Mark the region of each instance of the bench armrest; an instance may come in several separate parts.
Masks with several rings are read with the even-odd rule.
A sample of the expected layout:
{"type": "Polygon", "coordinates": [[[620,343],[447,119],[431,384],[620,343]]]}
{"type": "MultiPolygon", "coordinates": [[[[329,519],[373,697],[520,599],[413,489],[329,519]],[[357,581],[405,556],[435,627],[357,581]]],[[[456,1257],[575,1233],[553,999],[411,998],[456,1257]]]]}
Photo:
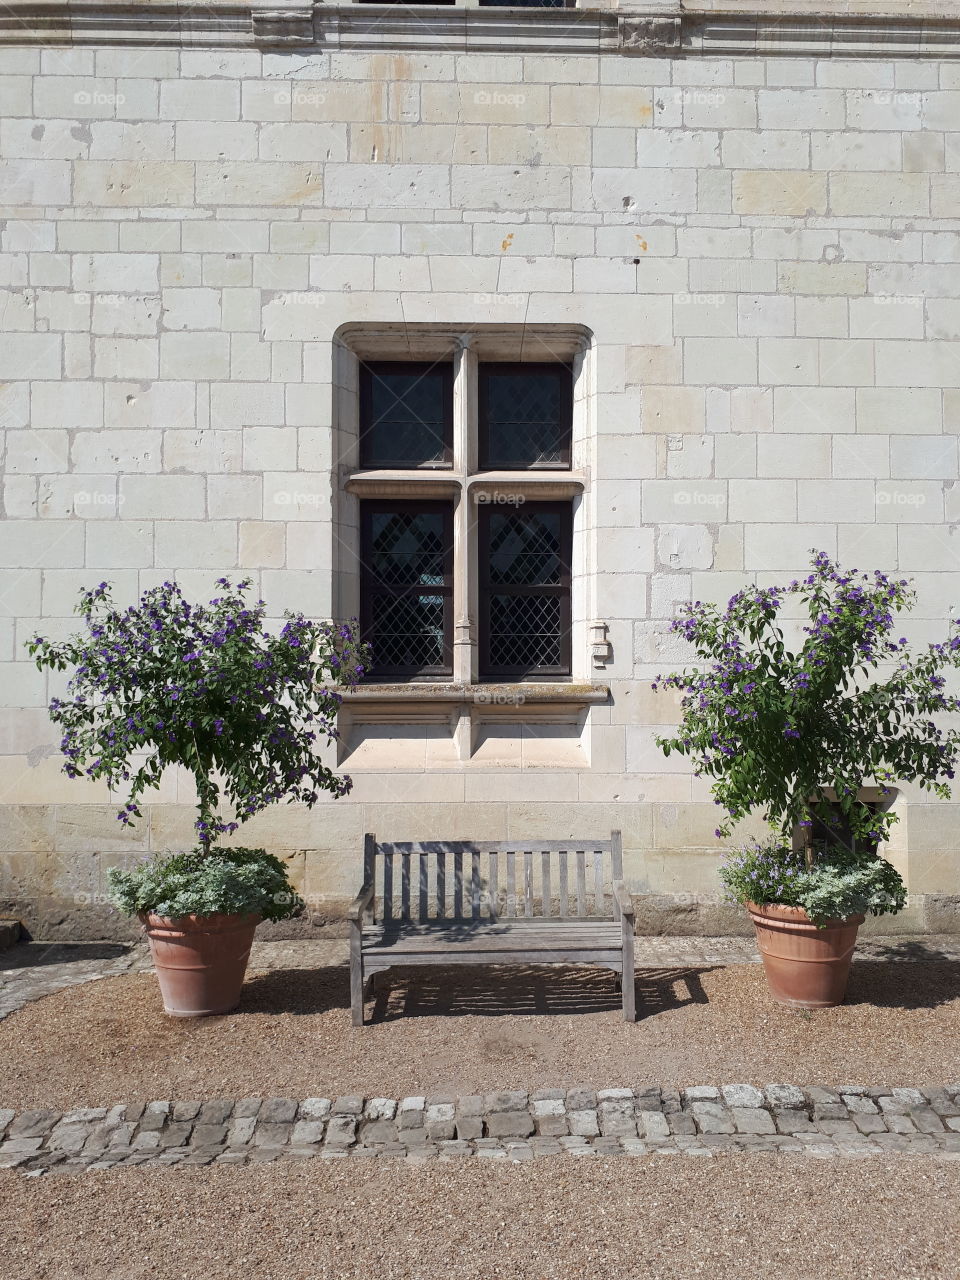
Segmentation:
{"type": "Polygon", "coordinates": [[[633,918],[635,913],[632,895],[627,889],[623,880],[618,880],[613,883],[613,895],[622,915],[627,918],[633,918]]]}
{"type": "Polygon", "coordinates": [[[372,883],[367,883],[361,889],[359,893],[348,908],[347,919],[353,922],[360,923],[364,913],[373,901],[375,888],[372,883]]]}

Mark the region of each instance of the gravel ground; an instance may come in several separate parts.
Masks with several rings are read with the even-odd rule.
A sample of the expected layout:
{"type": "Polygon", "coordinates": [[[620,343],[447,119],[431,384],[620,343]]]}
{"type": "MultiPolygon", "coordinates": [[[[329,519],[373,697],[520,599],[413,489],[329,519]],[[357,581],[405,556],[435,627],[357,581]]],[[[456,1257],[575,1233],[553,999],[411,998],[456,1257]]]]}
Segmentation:
{"type": "Polygon", "coordinates": [[[173,1099],[262,1096],[462,1094],[512,1088],[747,1082],[919,1086],[960,1080],[960,964],[946,962],[882,963],[855,964],[846,1006],[805,1015],[771,1002],[759,965],[643,971],[638,975],[638,1024],[623,1024],[611,975],[598,970],[450,971],[400,976],[378,994],[375,1022],[360,1030],[350,1026],[345,968],[279,970],[250,978],[239,1011],[221,1018],[178,1020],[164,1017],[155,978],[149,974],[126,975],[59,992],[17,1011],[0,1024],[0,1105],[20,1109],[173,1099]]]}
{"type": "Polygon", "coordinates": [[[0,1220],[0,1261],[4,1273],[39,1280],[179,1280],[186,1276],[220,1280],[246,1274],[262,1280],[572,1280],[603,1276],[613,1280],[770,1280],[922,1280],[960,1275],[960,1164],[940,1164],[923,1157],[843,1162],[731,1155],[711,1161],[672,1156],[614,1160],[551,1158],[528,1165],[328,1161],[190,1170],[125,1170],[29,1180],[11,1173],[0,1175],[5,1212],[0,1220]]]}

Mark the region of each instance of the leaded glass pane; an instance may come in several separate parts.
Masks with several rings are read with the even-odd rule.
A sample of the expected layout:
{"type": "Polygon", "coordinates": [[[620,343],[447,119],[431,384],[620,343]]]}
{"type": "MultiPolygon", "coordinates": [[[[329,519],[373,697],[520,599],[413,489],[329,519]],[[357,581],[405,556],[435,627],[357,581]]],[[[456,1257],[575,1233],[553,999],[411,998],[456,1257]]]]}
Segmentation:
{"type": "Polygon", "coordinates": [[[485,447],[482,465],[487,468],[520,469],[530,467],[560,467],[568,465],[570,432],[570,370],[564,366],[518,366],[481,367],[481,437],[485,447]]]}
{"type": "Polygon", "coordinates": [[[361,402],[361,458],[363,465],[373,467],[414,467],[448,462],[452,406],[451,371],[448,365],[370,363],[362,367],[361,402]]]}
{"type": "Polygon", "coordinates": [[[514,669],[558,668],[562,663],[561,640],[561,603],[558,597],[491,595],[490,600],[490,628],[489,659],[492,667],[514,669]]]}
{"type": "Polygon", "coordinates": [[[491,584],[539,585],[559,584],[561,580],[561,518],[557,511],[540,513],[492,514],[491,519],[489,557],[489,575],[491,584]]]}
{"type": "Polygon", "coordinates": [[[450,535],[449,509],[435,507],[431,509],[402,503],[394,507],[388,504],[367,507],[364,513],[364,635],[373,648],[373,673],[413,675],[421,671],[439,673],[448,665],[447,645],[450,599],[449,569],[450,535]]]}
{"type": "Polygon", "coordinates": [[[375,667],[401,670],[441,667],[444,661],[444,600],[436,596],[374,597],[373,606],[373,634],[372,643],[375,667]]]}
{"type": "Polygon", "coordinates": [[[394,511],[371,513],[371,530],[372,572],[379,582],[394,585],[442,585],[444,560],[444,516],[438,512],[394,511]]]}
{"type": "Polygon", "coordinates": [[[487,508],[481,516],[482,598],[481,646],[483,674],[494,679],[534,673],[564,673],[569,668],[569,569],[571,508],[564,504],[533,503],[513,511],[487,508]]]}

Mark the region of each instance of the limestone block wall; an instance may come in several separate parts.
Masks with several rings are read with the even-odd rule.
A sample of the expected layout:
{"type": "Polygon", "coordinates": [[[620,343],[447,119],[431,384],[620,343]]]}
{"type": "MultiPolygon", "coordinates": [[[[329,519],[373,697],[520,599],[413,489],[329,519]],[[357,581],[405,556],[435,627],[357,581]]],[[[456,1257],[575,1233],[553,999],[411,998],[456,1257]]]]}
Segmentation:
{"type": "MultiPolygon", "coordinates": [[[[570,53],[560,39],[553,48],[349,50],[189,47],[168,34],[150,45],[0,46],[0,436],[3,466],[0,583],[0,903],[41,936],[96,936],[124,929],[102,904],[107,865],[191,841],[190,791],[182,779],[166,778],[138,831],[120,829],[109,795],[63,776],[45,704],[57,689],[26,660],[28,637],[70,631],[77,588],[109,578],[122,601],[172,575],[199,596],[223,573],[251,574],[277,615],[289,605],[324,616],[337,612],[353,572],[337,530],[345,474],[336,431],[351,391],[336,354],[359,326],[462,334],[501,325],[582,332],[582,559],[574,616],[606,623],[609,652],[596,666],[585,629],[575,657],[576,679],[609,687],[610,698],[550,716],[518,701],[490,735],[474,690],[456,708],[370,709],[349,721],[342,764],[355,777],[352,797],[307,812],[283,807],[251,822],[242,837],[290,856],[317,922],[332,920],[356,887],[363,830],[398,839],[576,836],[623,828],[630,884],[648,898],[641,928],[736,929],[738,916],[717,909],[715,812],[706,787],[653,744],[676,705],[648,688],[653,674],[688,658],[666,630],[680,600],[725,598],[744,583],[789,580],[816,546],[854,566],[902,571],[916,579],[921,604],[903,634],[938,639],[960,590],[957,430],[960,426],[960,63],[949,56],[840,57],[821,45],[807,55],[570,53]]],[[[892,853],[915,896],[902,928],[948,928],[955,919],[960,840],[956,806],[904,791],[892,853]]]]}

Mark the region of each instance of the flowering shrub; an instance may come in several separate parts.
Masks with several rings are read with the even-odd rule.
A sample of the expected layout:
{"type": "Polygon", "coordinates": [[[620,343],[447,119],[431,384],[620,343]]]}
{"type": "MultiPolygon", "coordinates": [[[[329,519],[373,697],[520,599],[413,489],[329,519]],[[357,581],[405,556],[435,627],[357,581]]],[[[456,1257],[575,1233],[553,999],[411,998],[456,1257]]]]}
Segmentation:
{"type": "Polygon", "coordinates": [[[178,765],[192,772],[197,785],[199,853],[206,855],[218,835],[235,831],[242,822],[279,800],[313,805],[323,790],[340,797],[350,789],[350,779],[333,772],[317,759],[317,740],[333,740],[341,695],[319,681],[351,685],[362,675],[365,651],[348,627],[313,621],[289,611],[279,635],[264,630],[265,603],[248,603],[249,579],[233,585],[224,577],[216,582],[222,593],[205,606],[188,604],[177,584],[169,582],[144,592],[137,606],[121,610],[113,606],[107,582],[82,593],[78,609],[87,631],[58,644],[37,635],[28,645],[40,669],[72,670],[68,698],[51,701],[50,717],[64,728],[61,746],[68,776],[105,780],[111,789],[124,788],[129,798],[117,816],[125,825],[142,816],[138,803],[144,791],[156,785],[167,766],[178,765]],[[221,796],[231,802],[235,817],[227,822],[220,815],[221,796]]]}
{"type": "Polygon", "coordinates": [[[220,913],[257,915],[264,919],[276,921],[298,914],[303,902],[290,885],[282,861],[260,849],[234,848],[214,848],[207,853],[197,850],[151,860],[126,871],[115,867],[108,870],[112,899],[120,909],[131,915],[146,911],[174,919],[189,915],[207,916],[220,913]]]}
{"type": "Polygon", "coordinates": [[[681,691],[682,719],[675,736],[656,738],[664,752],[690,756],[697,774],[712,777],[714,801],[726,811],[716,835],[728,837],[734,822],[759,809],[788,846],[795,826],[810,827],[814,818],[835,831],[843,824],[855,849],[858,843],[871,853],[888,834],[896,815],[859,797],[864,784],[876,783],[887,796],[893,781],[910,781],[946,799],[960,752],[960,729],[939,729],[932,716],[960,709],[960,699],[944,692],[946,668],[960,666],[960,619],[953,619],[947,641],[910,653],[907,640],[893,632],[895,615],[910,608],[916,595],[908,582],[876,573],[844,572],[822,552],[815,553],[810,575],[785,587],[749,587],[733,596],[724,610],[702,602],[691,603],[671,626],[692,644],[707,667],[667,675],[653,684],[681,691]],[[787,602],[799,601],[808,617],[804,640],[795,652],[786,646],[780,616],[787,602]]]}
{"type": "Polygon", "coordinates": [[[828,861],[821,861],[808,868],[804,854],[775,840],[762,843],[756,842],[726,855],[720,869],[720,876],[728,898],[739,903],[776,904],[803,908],[817,926],[853,915],[896,913],[906,904],[906,888],[897,870],[883,857],[858,855],[836,848],[832,849],[828,861]]]}

